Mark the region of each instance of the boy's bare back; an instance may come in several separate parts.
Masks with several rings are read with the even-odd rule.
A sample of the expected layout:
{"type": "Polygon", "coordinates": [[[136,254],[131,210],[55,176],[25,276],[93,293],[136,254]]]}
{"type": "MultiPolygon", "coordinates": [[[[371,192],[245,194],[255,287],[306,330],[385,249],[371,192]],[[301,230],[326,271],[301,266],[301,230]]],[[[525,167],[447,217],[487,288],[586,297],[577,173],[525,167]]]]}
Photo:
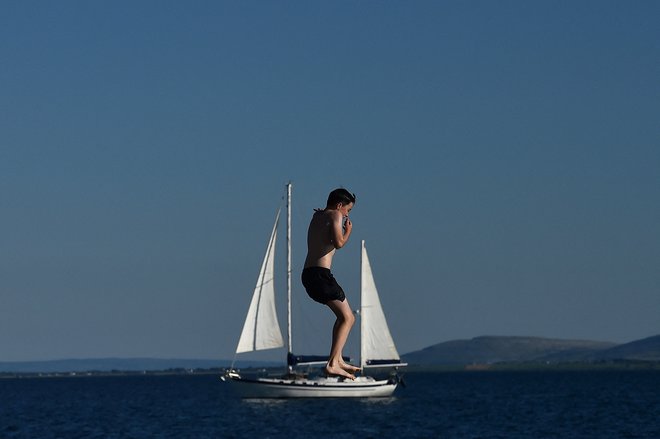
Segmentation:
{"type": "Polygon", "coordinates": [[[322,267],[330,269],[335,250],[342,247],[348,241],[352,228],[352,223],[348,217],[348,213],[352,208],[352,202],[350,204],[339,209],[331,209],[317,210],[313,216],[309,226],[307,240],[308,252],[304,267],[322,267]],[[344,218],[347,219],[344,225],[344,218]]]}

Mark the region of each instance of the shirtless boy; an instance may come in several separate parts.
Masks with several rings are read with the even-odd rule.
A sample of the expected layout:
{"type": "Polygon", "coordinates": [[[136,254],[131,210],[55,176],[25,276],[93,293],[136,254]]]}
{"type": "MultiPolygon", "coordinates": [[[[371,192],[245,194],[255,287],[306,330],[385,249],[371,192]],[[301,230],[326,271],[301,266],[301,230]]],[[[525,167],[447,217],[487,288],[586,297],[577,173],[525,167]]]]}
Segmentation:
{"type": "Polygon", "coordinates": [[[355,195],[342,188],[331,191],[329,195],[325,209],[316,209],[309,226],[307,239],[308,251],[302,274],[302,282],[308,294],[312,299],[329,307],[337,317],[333,328],[331,349],[329,359],[325,367],[325,372],[329,375],[355,379],[354,373],[361,369],[344,362],[342,358],[342,351],[355,320],[354,316],[343,291],[334,278],[330,270],[335,251],[346,244],[351,234],[352,224],[348,216],[355,203],[355,195]]]}

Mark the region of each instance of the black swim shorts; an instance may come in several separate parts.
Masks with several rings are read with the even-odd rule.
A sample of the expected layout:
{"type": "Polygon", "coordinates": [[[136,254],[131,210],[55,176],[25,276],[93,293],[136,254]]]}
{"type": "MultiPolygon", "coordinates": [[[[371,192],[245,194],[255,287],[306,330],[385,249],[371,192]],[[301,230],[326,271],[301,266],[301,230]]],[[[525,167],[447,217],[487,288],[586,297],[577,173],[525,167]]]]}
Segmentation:
{"type": "Polygon", "coordinates": [[[344,292],[337,282],[329,269],[322,267],[308,267],[303,270],[301,278],[308,295],[315,301],[324,304],[332,300],[338,300],[343,302],[345,298],[344,292]]]}

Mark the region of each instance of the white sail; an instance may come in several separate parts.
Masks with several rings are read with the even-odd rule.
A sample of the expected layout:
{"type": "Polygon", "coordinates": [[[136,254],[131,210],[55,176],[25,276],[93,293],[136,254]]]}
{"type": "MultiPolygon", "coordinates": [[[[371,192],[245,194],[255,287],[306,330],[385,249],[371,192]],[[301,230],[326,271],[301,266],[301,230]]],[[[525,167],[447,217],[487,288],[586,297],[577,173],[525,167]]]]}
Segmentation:
{"type": "Polygon", "coordinates": [[[277,227],[280,213],[279,209],[275,222],[250,305],[236,351],[237,353],[276,348],[284,346],[283,340],[276,313],[274,283],[274,265],[275,247],[277,235],[277,227]]]}
{"type": "Polygon", "coordinates": [[[373,276],[364,241],[362,241],[361,266],[361,360],[362,368],[371,360],[399,360],[400,358],[389,330],[381,305],[373,276]]]}

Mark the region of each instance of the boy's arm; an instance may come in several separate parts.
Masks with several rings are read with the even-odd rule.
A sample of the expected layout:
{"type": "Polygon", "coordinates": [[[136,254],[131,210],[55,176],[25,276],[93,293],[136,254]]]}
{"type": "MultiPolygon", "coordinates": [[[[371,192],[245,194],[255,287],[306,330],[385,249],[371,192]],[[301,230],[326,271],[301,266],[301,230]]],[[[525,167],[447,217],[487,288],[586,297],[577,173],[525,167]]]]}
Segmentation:
{"type": "Polygon", "coordinates": [[[342,214],[338,211],[331,211],[331,237],[332,243],[336,249],[342,248],[347,242],[350,236],[352,229],[352,224],[349,218],[346,218],[345,231],[343,229],[343,218],[342,214]]]}

